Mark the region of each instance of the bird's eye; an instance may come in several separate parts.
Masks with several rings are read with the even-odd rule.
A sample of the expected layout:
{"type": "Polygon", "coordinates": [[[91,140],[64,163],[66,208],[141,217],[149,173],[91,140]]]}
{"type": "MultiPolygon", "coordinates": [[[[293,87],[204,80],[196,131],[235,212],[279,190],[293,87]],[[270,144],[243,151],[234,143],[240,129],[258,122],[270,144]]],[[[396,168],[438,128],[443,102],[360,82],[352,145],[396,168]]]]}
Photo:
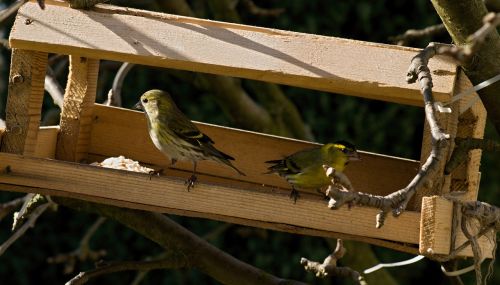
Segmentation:
{"type": "Polygon", "coordinates": [[[148,100],[149,99],[146,98],[142,99],[142,102],[146,104],[147,102],[148,104],[148,100]]]}

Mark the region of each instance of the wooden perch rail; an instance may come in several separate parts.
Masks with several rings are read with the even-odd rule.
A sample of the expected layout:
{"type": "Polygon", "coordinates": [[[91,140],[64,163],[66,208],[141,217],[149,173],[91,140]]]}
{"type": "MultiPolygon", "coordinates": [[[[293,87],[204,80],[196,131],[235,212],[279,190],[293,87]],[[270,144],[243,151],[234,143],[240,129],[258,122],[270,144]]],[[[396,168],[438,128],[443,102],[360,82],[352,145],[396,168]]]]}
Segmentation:
{"type": "MultiPolygon", "coordinates": [[[[49,5],[43,11],[34,3],[27,3],[20,9],[10,36],[10,46],[14,48],[66,54],[76,54],[90,58],[111,60],[225,75],[265,81],[398,103],[423,106],[418,86],[406,84],[404,76],[409,61],[417,50],[408,48],[271,29],[185,17],[104,5],[99,5],[92,11],[84,11],[49,5]]],[[[457,72],[457,65],[444,58],[439,58],[431,63],[430,67],[434,70],[434,95],[437,101],[448,101],[453,91],[453,82],[457,72]]]]}
{"type": "MultiPolygon", "coordinates": [[[[314,192],[305,193],[295,206],[287,197],[290,186],[278,176],[262,174],[267,171],[263,161],[279,158],[315,144],[307,142],[199,123],[198,127],[216,142],[216,147],[236,158],[235,165],[248,175],[240,176],[227,166],[205,161],[198,164],[199,182],[191,193],[185,191],[184,181],[190,174],[191,164],[179,162],[173,170],[167,158],[154,147],[147,133],[145,118],[140,112],[94,104],[99,65],[99,60],[112,60],[253,79],[398,103],[421,106],[422,100],[418,86],[406,84],[404,75],[410,60],[416,53],[414,49],[198,19],[104,5],[85,11],[50,5],[43,11],[34,3],[26,3],[19,11],[10,36],[10,44],[13,49],[5,132],[0,132],[2,139],[0,158],[0,189],[65,196],[126,207],[205,218],[302,234],[353,239],[414,253],[431,249],[433,254],[448,254],[452,212],[446,202],[420,204],[417,200],[414,207],[398,218],[389,217],[382,229],[375,229],[375,216],[379,210],[364,207],[344,208],[334,211],[327,208],[324,200],[314,192]],[[72,58],[60,127],[38,128],[43,95],[43,77],[48,53],[68,54],[72,58]],[[166,171],[160,177],[124,171],[106,169],[77,163],[98,161],[119,154],[166,171]]],[[[405,186],[418,170],[420,162],[399,158],[362,152],[362,162],[352,163],[346,172],[356,190],[379,195],[386,195],[405,186]]],[[[452,62],[436,56],[429,66],[433,70],[434,94],[436,101],[446,102],[457,92],[468,88],[470,83],[452,62]]],[[[440,183],[429,186],[429,194],[449,192],[456,183],[471,191],[468,198],[473,198],[477,193],[480,152],[474,152],[465,166],[446,177],[440,174],[440,183]]],[[[481,137],[484,129],[484,107],[479,103],[461,116],[441,116],[444,129],[452,135],[481,137]]],[[[481,241],[485,254],[489,254],[493,245],[484,237],[481,241]]],[[[458,102],[453,106],[467,105],[470,97],[458,102]]],[[[461,255],[472,256],[470,247],[461,255]]],[[[457,241],[464,240],[464,235],[458,232],[457,241]]]]}

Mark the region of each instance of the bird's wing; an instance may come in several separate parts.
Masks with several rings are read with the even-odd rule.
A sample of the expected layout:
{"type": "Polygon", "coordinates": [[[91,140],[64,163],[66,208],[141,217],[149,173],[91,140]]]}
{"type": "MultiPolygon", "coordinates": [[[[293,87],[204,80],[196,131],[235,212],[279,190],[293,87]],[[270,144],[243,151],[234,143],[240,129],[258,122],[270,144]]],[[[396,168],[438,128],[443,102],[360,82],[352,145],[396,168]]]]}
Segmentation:
{"type": "Polygon", "coordinates": [[[302,172],[306,169],[319,163],[321,163],[321,154],[318,147],[297,152],[281,160],[277,160],[267,161],[266,163],[275,164],[268,168],[272,172],[277,172],[280,174],[290,175],[291,174],[297,174],[302,172]]]}
{"type": "Polygon", "coordinates": [[[227,154],[220,151],[213,146],[214,142],[212,139],[200,131],[191,121],[187,119],[188,120],[182,120],[182,122],[177,121],[174,127],[170,127],[176,135],[193,145],[198,147],[207,155],[215,156],[216,157],[227,160],[234,160],[234,158],[227,154]]]}
{"type": "Polygon", "coordinates": [[[178,120],[173,124],[169,124],[170,129],[181,138],[185,140],[194,145],[208,144],[212,144],[214,143],[212,139],[201,132],[199,130],[190,120],[186,118],[186,120],[178,120]]]}

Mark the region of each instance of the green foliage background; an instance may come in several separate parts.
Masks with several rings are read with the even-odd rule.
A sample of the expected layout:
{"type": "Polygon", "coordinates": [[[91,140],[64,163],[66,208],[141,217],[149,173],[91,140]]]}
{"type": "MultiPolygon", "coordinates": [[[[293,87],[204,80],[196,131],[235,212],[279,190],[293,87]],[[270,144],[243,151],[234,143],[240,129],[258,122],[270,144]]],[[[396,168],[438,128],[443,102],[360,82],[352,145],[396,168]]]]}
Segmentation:
{"type": "MultiPolygon", "coordinates": [[[[419,159],[424,116],[422,108],[404,106],[285,86],[281,86],[288,98],[300,107],[299,111],[311,129],[317,141],[323,143],[341,139],[350,140],[363,150],[415,159],[419,159]]],[[[276,8],[281,7],[287,10],[278,17],[262,17],[250,14],[242,7],[237,8],[244,23],[266,27],[383,43],[387,43],[388,38],[412,28],[421,28],[441,22],[429,1],[371,1],[367,0],[351,1],[262,1],[254,1],[262,7],[276,8]]],[[[57,212],[46,214],[39,219],[37,225],[0,257],[0,279],[3,284],[62,284],[75,274],[67,275],[62,274],[63,265],[48,265],[45,258],[75,249],[86,230],[95,220],[97,216],[75,212],[60,206],[57,212]]],[[[326,240],[316,237],[308,237],[233,225],[209,240],[213,244],[240,259],[281,277],[292,278],[318,284],[351,284],[344,280],[319,280],[310,274],[306,274],[298,262],[302,256],[321,261],[331,250],[326,240]]],[[[145,90],[159,88],[169,91],[182,109],[194,120],[236,127],[227,117],[217,103],[212,94],[200,90],[166,71],[138,65],[128,76],[123,87],[124,107],[131,107],[145,90]]],[[[161,253],[161,248],[124,227],[112,221],[107,221],[93,237],[91,245],[94,249],[107,249],[107,260],[140,260],[161,253]]],[[[436,263],[422,262],[406,267],[388,270],[399,284],[420,284],[424,282],[447,283],[436,263]]],[[[141,284],[217,284],[214,280],[195,270],[150,272],[141,284]]],[[[498,172],[498,155],[485,154],[481,168],[483,172],[480,199],[498,205],[500,201],[494,191],[499,189],[498,172]]],[[[202,236],[222,227],[222,223],[214,221],[171,216],[175,220],[192,231],[202,236]]],[[[101,67],[99,81],[98,101],[103,103],[119,64],[105,61],[101,67]]],[[[4,49],[2,53],[0,88],[0,111],[3,117],[5,103],[10,53],[4,49]]],[[[108,276],[95,280],[90,284],[129,284],[136,275],[133,271],[108,276]]],[[[381,262],[395,262],[412,256],[381,248],[373,247],[381,262]]],[[[57,109],[47,95],[44,102],[43,124],[53,124],[58,122],[57,109]]],[[[213,13],[203,0],[193,0],[189,3],[204,18],[213,18],[213,13]]],[[[111,1],[120,5],[151,9],[155,1],[111,1]]],[[[0,242],[6,240],[10,234],[11,219],[7,218],[0,222],[0,242]]],[[[0,202],[5,202],[21,194],[0,192],[0,202]]],[[[93,268],[91,263],[78,264],[77,271],[93,268]]],[[[499,139],[493,128],[487,127],[487,136],[499,139]]],[[[428,38],[412,45],[420,47],[425,46],[428,38]]],[[[253,94],[248,90],[256,101],[266,94],[253,94]]],[[[492,283],[500,282],[499,268],[492,283]]],[[[443,37],[433,41],[451,42],[449,38],[443,37]]],[[[63,87],[66,73],[58,76],[63,87]]],[[[473,282],[472,275],[466,275],[466,283],[473,282]]],[[[6,36],[9,31],[9,24],[3,27],[6,36]]],[[[370,284],[377,284],[377,280],[369,279],[370,284]]]]}

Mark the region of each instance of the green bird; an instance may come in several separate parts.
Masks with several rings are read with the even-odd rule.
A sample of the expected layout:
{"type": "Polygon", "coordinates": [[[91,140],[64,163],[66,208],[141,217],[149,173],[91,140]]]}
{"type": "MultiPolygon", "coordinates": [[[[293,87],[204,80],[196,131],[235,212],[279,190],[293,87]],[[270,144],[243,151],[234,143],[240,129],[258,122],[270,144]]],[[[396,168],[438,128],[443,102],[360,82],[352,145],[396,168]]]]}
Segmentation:
{"type": "Polygon", "coordinates": [[[342,172],[350,161],[361,159],[353,144],[345,141],[337,141],[339,142],[325,144],[325,145],[299,151],[279,160],[275,160],[265,161],[269,164],[273,164],[267,169],[270,171],[265,174],[276,173],[285,178],[292,186],[292,191],[289,196],[296,202],[299,194],[296,188],[313,189],[319,189],[330,184],[331,179],[327,177],[323,165],[333,167],[335,171],[342,172]]]}
{"type": "Polygon", "coordinates": [[[173,167],[178,160],[193,162],[193,171],[192,175],[186,182],[188,190],[193,187],[196,181],[196,172],[197,162],[201,160],[212,160],[226,165],[232,168],[241,175],[246,175],[234,166],[230,161],[235,159],[213,147],[214,141],[204,134],[181,112],[167,92],[155,89],[146,92],[140,97],[140,101],[133,107],[137,109],[143,110],[146,116],[149,134],[154,144],[160,151],[171,159],[171,164],[173,167]]]}

